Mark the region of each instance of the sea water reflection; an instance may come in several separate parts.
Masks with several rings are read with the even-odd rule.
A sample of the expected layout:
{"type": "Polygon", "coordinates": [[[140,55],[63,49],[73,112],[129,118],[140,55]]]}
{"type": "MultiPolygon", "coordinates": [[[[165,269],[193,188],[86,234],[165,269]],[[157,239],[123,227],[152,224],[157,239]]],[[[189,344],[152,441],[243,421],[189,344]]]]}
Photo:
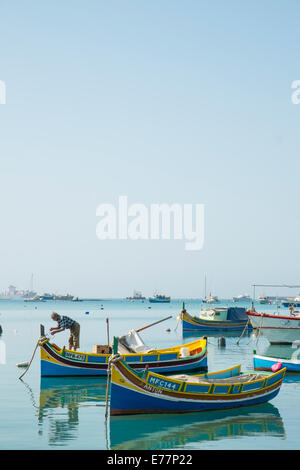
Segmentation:
{"type": "MultiPolygon", "coordinates": [[[[47,430],[49,438],[48,444],[51,446],[60,446],[78,437],[80,415],[79,411],[81,407],[86,406],[99,407],[105,407],[106,403],[106,378],[73,378],[41,378],[39,403],[38,408],[38,420],[40,428],[40,432],[47,430]]],[[[104,413],[99,413],[99,426],[101,426],[101,419],[104,413]]]]}
{"type": "Polygon", "coordinates": [[[230,438],[241,438],[245,436],[270,436],[285,437],[285,432],[283,422],[278,409],[270,403],[236,410],[196,413],[184,415],[157,415],[153,416],[145,415],[112,417],[106,421],[103,416],[106,404],[106,378],[72,378],[41,378],[39,402],[34,404],[36,408],[40,433],[47,433],[48,446],[63,446],[77,438],[81,419],[80,408],[84,406],[102,407],[99,417],[98,426],[105,428],[107,449],[113,449],[141,450],[182,448],[189,443],[202,443],[230,438]]]}
{"type": "Polygon", "coordinates": [[[240,438],[246,436],[271,436],[284,437],[285,433],[283,422],[277,408],[269,403],[254,407],[250,407],[238,410],[194,413],[183,415],[163,415],[147,416],[149,415],[110,417],[110,443],[111,449],[146,450],[183,448],[189,443],[213,441],[229,438],[240,438]]]}

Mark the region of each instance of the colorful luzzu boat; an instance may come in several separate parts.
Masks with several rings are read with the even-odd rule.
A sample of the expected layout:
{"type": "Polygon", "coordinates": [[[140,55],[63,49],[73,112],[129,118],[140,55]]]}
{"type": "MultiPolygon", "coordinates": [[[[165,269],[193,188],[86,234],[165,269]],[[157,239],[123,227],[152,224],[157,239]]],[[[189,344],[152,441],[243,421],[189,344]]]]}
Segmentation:
{"type": "MultiPolygon", "coordinates": [[[[207,370],[207,341],[205,337],[200,339],[183,345],[163,349],[151,350],[147,349],[147,352],[129,352],[124,354],[124,360],[135,370],[143,370],[146,366],[150,370],[166,373],[173,373],[185,371],[207,370]]],[[[47,337],[41,337],[39,342],[41,362],[41,377],[58,376],[106,376],[111,353],[103,354],[98,354],[83,352],[75,352],[65,348],[61,348],[55,344],[51,343],[47,337]]],[[[124,349],[120,352],[124,353],[124,349]]]]}
{"type": "Polygon", "coordinates": [[[182,323],[182,329],[183,333],[188,332],[193,332],[226,331],[241,331],[245,329],[252,330],[252,326],[245,312],[246,312],[245,308],[231,307],[225,307],[206,309],[202,310],[198,316],[192,316],[185,310],[184,303],[180,316],[182,323]]]}
{"type": "Polygon", "coordinates": [[[240,374],[240,366],[218,372],[192,376],[188,375],[164,376],[145,370],[141,372],[135,371],[118,356],[111,358],[112,367],[111,382],[110,415],[119,415],[165,413],[183,413],[227,409],[258,404],[269,401],[278,394],[285,374],[284,368],[274,373],[248,374],[240,374]]]}

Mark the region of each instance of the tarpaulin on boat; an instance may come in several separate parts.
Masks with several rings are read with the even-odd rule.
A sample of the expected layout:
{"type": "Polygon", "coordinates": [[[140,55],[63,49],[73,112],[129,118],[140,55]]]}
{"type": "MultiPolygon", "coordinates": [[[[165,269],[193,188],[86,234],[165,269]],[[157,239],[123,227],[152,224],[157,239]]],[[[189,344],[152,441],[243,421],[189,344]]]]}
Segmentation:
{"type": "MultiPolygon", "coordinates": [[[[130,330],[128,334],[120,337],[118,338],[119,344],[127,349],[127,352],[138,353],[147,353],[154,349],[152,348],[151,348],[145,344],[141,338],[135,330],[130,330]]],[[[118,351],[121,352],[122,354],[122,351],[118,351]]]]}
{"type": "Polygon", "coordinates": [[[227,316],[227,320],[239,321],[243,321],[248,320],[248,317],[246,313],[246,309],[241,307],[229,307],[228,310],[227,316]]]}

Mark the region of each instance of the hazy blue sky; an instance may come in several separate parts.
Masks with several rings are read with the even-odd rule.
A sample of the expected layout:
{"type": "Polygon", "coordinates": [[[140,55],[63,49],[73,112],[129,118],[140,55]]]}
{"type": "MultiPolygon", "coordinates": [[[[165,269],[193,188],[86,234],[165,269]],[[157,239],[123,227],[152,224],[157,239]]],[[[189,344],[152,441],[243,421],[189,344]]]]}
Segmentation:
{"type": "Polygon", "coordinates": [[[37,291],[69,292],[81,296],[127,296],[136,288],[150,296],[156,288],[174,297],[204,295],[204,276],[206,272],[208,290],[219,296],[230,296],[252,291],[252,283],[300,283],[299,262],[300,106],[291,103],[291,82],[300,78],[300,4],[298,0],[204,1],[149,0],[73,1],[2,0],[0,6],[0,79],[6,82],[6,104],[0,106],[1,212],[0,255],[0,291],[12,283],[20,287],[29,287],[32,272],[37,291]],[[183,240],[100,241],[96,236],[96,207],[103,202],[117,204],[119,195],[127,195],[129,203],[200,203],[205,204],[205,242],[202,251],[185,252],[183,240]]]}

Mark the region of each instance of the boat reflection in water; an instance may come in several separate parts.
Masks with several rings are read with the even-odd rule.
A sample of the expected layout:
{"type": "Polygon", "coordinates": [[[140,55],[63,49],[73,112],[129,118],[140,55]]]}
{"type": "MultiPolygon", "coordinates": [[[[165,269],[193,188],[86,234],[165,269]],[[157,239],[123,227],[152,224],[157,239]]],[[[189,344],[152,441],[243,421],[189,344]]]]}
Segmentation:
{"type": "Polygon", "coordinates": [[[89,377],[83,378],[79,377],[65,378],[51,378],[41,378],[40,389],[40,397],[38,411],[38,418],[40,429],[40,434],[44,430],[46,425],[49,426],[48,432],[49,436],[49,445],[58,446],[65,446],[69,441],[78,439],[79,413],[80,408],[84,406],[100,406],[105,407],[106,393],[106,378],[95,378],[89,377]]]}
{"type": "Polygon", "coordinates": [[[229,338],[238,338],[242,337],[244,338],[249,337],[249,338],[253,335],[253,331],[247,329],[244,331],[206,331],[206,330],[199,332],[201,331],[184,331],[182,332],[182,336],[184,339],[189,338],[198,338],[205,337],[209,339],[210,337],[213,338],[222,338],[220,337],[229,338]]]}
{"type": "Polygon", "coordinates": [[[241,409],[194,413],[183,415],[146,415],[114,416],[110,417],[110,449],[115,450],[141,450],[172,449],[181,448],[191,442],[203,442],[248,436],[254,436],[263,437],[268,436],[285,437],[285,432],[283,422],[278,409],[269,403],[241,409]]]}

